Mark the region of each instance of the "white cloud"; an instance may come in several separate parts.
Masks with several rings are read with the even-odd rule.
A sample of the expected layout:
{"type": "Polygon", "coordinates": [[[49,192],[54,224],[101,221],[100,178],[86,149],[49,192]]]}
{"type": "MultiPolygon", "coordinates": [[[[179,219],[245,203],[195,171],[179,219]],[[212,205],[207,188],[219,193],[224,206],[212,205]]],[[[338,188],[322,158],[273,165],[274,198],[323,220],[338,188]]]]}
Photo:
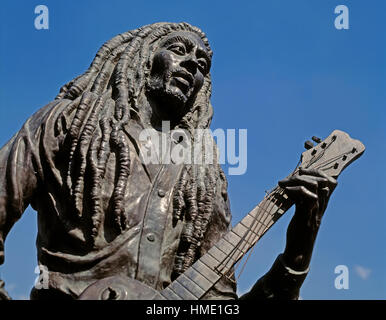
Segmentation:
{"type": "Polygon", "coordinates": [[[368,279],[370,275],[372,270],[368,268],[358,265],[354,266],[355,273],[363,280],[367,280],[368,279]]]}

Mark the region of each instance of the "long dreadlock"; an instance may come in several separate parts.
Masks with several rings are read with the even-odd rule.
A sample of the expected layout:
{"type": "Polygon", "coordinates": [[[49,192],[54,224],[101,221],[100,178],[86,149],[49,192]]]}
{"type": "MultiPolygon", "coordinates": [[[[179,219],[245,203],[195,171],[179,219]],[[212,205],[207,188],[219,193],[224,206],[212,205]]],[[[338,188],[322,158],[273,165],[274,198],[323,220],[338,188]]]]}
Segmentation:
{"type": "MultiPolygon", "coordinates": [[[[156,46],[163,37],[174,31],[188,31],[196,33],[203,41],[210,55],[212,54],[207,38],[201,30],[186,23],[155,23],[118,35],[107,42],[100,48],[87,71],[62,87],[56,99],[68,99],[73,101],[63,110],[56,124],[56,131],[65,130],[65,119],[74,111],[75,115],[69,127],[65,145],[68,149],[68,165],[65,179],[65,188],[73,207],[73,216],[68,218],[77,220],[84,218],[87,211],[93,228],[89,238],[95,247],[99,244],[104,217],[101,195],[101,181],[105,176],[107,164],[110,157],[114,159],[117,172],[109,205],[112,213],[115,227],[121,232],[126,228],[127,218],[124,203],[124,196],[130,171],[130,163],[129,140],[122,130],[133,114],[138,111],[137,99],[145,88],[150,69],[152,46],[156,46]]],[[[175,259],[174,276],[184,272],[194,261],[211,217],[217,180],[222,179],[226,188],[225,176],[216,160],[211,165],[185,165],[173,192],[173,220],[185,220],[180,243],[175,259]]],[[[209,128],[213,113],[210,102],[211,88],[210,74],[208,74],[192,108],[180,122],[179,127],[190,131],[209,128]]]]}

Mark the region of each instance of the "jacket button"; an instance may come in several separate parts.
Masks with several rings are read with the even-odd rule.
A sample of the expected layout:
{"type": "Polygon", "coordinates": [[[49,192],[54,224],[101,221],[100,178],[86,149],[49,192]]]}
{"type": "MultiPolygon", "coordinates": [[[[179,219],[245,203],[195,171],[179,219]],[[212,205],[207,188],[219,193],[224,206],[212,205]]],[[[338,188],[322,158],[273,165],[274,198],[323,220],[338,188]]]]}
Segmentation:
{"type": "Polygon", "coordinates": [[[147,236],[147,239],[151,242],[153,242],[155,239],[155,237],[153,233],[149,233],[147,236]]]}

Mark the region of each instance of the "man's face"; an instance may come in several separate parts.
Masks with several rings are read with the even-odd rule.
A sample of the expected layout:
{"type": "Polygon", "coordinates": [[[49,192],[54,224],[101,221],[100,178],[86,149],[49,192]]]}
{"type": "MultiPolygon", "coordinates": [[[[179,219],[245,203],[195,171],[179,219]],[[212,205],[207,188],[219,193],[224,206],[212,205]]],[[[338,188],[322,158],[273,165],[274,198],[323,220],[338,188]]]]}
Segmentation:
{"type": "Polygon", "coordinates": [[[187,108],[188,102],[192,101],[204,83],[204,77],[209,71],[211,61],[207,50],[204,43],[196,34],[189,32],[175,32],[163,39],[154,55],[150,74],[149,89],[153,96],[161,106],[163,114],[173,112],[173,116],[181,116],[187,112],[187,108]]]}

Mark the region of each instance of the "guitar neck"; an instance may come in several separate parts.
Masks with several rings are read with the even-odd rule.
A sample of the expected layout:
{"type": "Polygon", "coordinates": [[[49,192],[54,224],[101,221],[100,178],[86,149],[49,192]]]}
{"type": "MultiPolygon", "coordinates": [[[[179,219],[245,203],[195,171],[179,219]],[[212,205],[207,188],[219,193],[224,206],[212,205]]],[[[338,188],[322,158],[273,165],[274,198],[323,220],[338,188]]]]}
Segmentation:
{"type": "Polygon", "coordinates": [[[166,299],[179,300],[197,300],[207,293],[220,278],[229,274],[233,267],[256,243],[270,228],[293,204],[288,198],[283,189],[276,187],[246,216],[231,230],[226,233],[207,253],[198,260],[187,270],[165,289],[161,293],[166,299]]]}

